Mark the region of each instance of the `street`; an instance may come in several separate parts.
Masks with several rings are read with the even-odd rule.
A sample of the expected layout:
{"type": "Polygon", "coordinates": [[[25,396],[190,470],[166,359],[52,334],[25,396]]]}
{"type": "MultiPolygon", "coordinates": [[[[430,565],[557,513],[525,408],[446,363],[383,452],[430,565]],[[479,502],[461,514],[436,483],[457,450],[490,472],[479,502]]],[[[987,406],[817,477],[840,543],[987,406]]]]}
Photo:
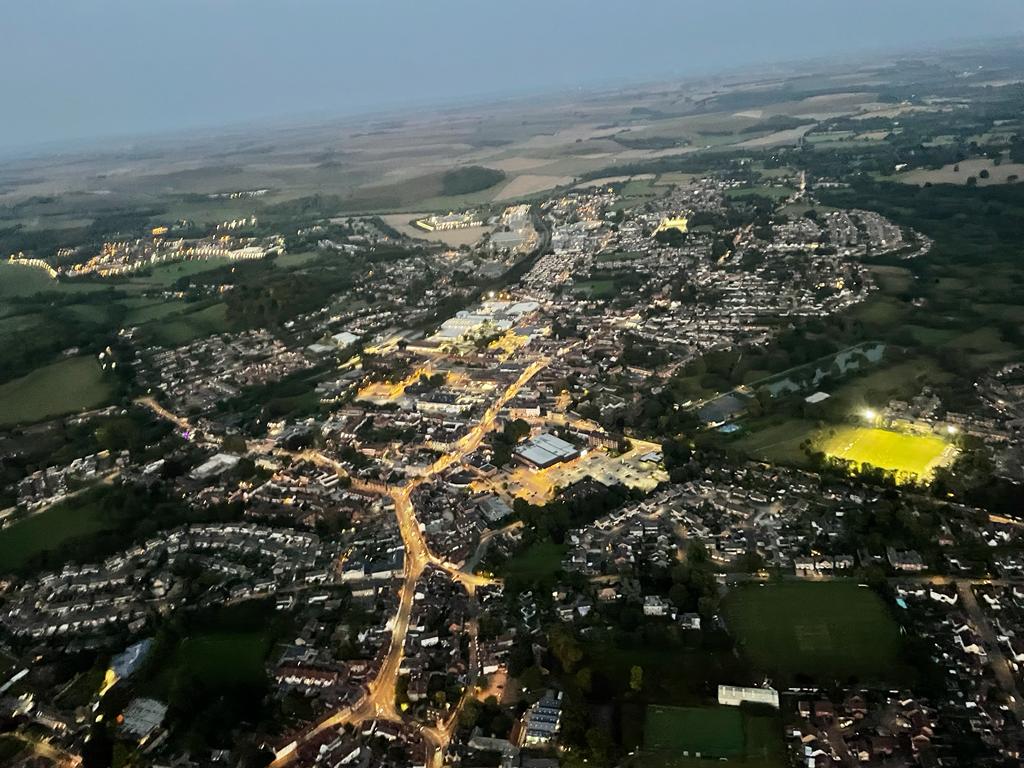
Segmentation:
{"type": "MultiPolygon", "coordinates": [[[[412,492],[418,487],[457,464],[478,448],[485,436],[494,429],[499,412],[534,376],[550,363],[546,357],[530,364],[523,372],[486,411],[478,423],[459,441],[454,449],[437,459],[422,476],[388,492],[395,504],[395,511],[400,533],[405,547],[405,571],[399,594],[399,605],[393,623],[389,648],[378,674],[368,687],[368,693],[357,705],[339,710],[317,724],[271,764],[275,768],[287,765],[294,759],[301,745],[329,728],[376,718],[397,721],[402,719],[395,706],[396,687],[412,612],[417,582],[428,564],[440,568],[472,594],[477,586],[496,583],[494,579],[464,571],[430,551],[419,524],[411,498],[412,492]]],[[[470,666],[470,680],[459,703],[444,726],[423,728],[422,734],[434,747],[432,764],[441,765],[446,748],[457,725],[457,716],[467,696],[471,696],[477,672],[470,666]]],[[[332,460],[316,452],[309,452],[308,458],[334,464],[332,460]]],[[[471,647],[475,647],[475,632],[471,632],[471,647]]]]}

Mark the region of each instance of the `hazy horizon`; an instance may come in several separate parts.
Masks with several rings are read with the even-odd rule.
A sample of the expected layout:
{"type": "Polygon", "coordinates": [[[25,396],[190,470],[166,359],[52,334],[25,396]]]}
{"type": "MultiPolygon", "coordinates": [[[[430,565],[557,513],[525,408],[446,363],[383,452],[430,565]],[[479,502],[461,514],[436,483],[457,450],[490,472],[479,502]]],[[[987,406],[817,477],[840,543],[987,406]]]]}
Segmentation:
{"type": "Polygon", "coordinates": [[[876,0],[838,6],[794,0],[777,0],[752,7],[746,0],[708,2],[651,0],[627,13],[596,12],[595,3],[565,0],[550,7],[535,0],[519,3],[513,11],[456,0],[423,4],[408,0],[340,5],[322,0],[299,0],[286,6],[271,0],[154,0],[145,4],[114,0],[75,4],[60,0],[42,0],[8,9],[8,60],[22,63],[0,73],[6,115],[0,135],[0,152],[21,152],[49,146],[236,128],[247,125],[350,117],[370,112],[607,85],[653,79],[704,75],[771,63],[856,55],[875,50],[901,51],[1024,33],[1024,9],[1013,0],[906,0],[898,5],[876,0]]]}

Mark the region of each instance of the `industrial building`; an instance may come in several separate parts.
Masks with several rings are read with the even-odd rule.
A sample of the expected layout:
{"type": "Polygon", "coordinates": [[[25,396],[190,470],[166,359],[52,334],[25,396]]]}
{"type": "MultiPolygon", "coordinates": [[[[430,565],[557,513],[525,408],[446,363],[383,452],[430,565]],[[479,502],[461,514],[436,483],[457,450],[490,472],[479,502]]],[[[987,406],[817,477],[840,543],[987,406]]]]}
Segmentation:
{"type": "Polygon", "coordinates": [[[559,463],[577,458],[580,454],[580,450],[570,443],[552,435],[544,433],[526,441],[517,446],[514,452],[515,457],[526,464],[543,469],[559,463]]]}

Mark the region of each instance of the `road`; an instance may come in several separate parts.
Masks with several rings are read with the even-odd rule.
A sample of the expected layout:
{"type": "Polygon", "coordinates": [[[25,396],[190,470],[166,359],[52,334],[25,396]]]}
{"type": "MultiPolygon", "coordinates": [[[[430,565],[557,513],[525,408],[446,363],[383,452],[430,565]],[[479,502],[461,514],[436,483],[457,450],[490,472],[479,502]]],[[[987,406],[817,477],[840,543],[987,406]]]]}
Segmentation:
{"type": "MultiPolygon", "coordinates": [[[[85,484],[75,490],[61,496],[55,500],[35,508],[27,515],[25,519],[41,514],[49,510],[55,506],[80,495],[100,485],[112,485],[115,480],[120,476],[120,470],[112,470],[100,476],[85,484]]],[[[18,507],[11,507],[10,509],[14,510],[18,507]]]]}
{"type": "Polygon", "coordinates": [[[487,530],[481,534],[477,547],[473,555],[467,560],[462,569],[464,573],[472,573],[486,554],[487,550],[492,539],[496,538],[505,534],[521,529],[525,524],[521,521],[516,521],[508,525],[500,528],[487,530]]]}
{"type": "MultiPolygon", "coordinates": [[[[396,687],[414,602],[416,584],[428,565],[440,568],[473,595],[477,586],[496,583],[494,579],[466,572],[431,551],[416,518],[412,495],[416,488],[461,462],[468,455],[477,449],[486,435],[495,428],[497,417],[501,410],[527,383],[550,363],[550,358],[541,358],[530,364],[517,379],[494,401],[474,427],[456,443],[454,448],[437,459],[424,474],[400,487],[391,489],[388,493],[394,502],[397,521],[405,549],[404,575],[399,594],[399,605],[393,621],[389,648],[379,671],[368,687],[368,693],[358,704],[334,712],[296,741],[298,747],[330,728],[373,718],[402,720],[395,706],[396,687]]],[[[472,695],[473,685],[467,685],[463,697],[445,724],[422,729],[423,736],[435,747],[431,759],[431,765],[442,765],[444,750],[448,744],[467,696],[472,695]]],[[[277,768],[287,765],[296,757],[297,748],[277,757],[271,766],[277,768]]],[[[475,681],[475,670],[470,670],[471,680],[475,681]]],[[[471,632],[471,642],[475,642],[475,633],[471,632]]]]}
{"type": "Polygon", "coordinates": [[[959,580],[957,584],[957,590],[962,602],[963,607],[970,617],[971,621],[981,637],[997,680],[1001,688],[1008,696],[1018,720],[1024,718],[1024,703],[1018,690],[1013,671],[1000,646],[994,629],[977,601],[972,585],[969,581],[959,580]]]}
{"type": "Polygon", "coordinates": [[[170,411],[164,407],[151,396],[138,397],[135,402],[152,410],[155,414],[181,428],[179,429],[191,431],[193,427],[189,420],[170,411]]]}

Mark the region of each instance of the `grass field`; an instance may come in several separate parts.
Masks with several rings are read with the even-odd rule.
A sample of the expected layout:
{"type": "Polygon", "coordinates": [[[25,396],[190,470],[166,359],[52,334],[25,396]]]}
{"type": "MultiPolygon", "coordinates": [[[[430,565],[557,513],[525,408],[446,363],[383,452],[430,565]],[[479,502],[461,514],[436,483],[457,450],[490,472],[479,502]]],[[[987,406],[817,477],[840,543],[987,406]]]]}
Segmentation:
{"type": "Polygon", "coordinates": [[[60,696],[56,700],[61,706],[73,709],[80,706],[86,706],[100,689],[103,683],[106,670],[99,667],[94,667],[79,674],[71,684],[61,692],[60,696]]]}
{"type": "Polygon", "coordinates": [[[15,736],[5,734],[0,736],[0,762],[6,762],[27,749],[27,743],[15,736]]]}
{"type": "Polygon", "coordinates": [[[743,652],[757,670],[772,675],[779,684],[788,684],[802,680],[823,684],[848,682],[902,684],[907,682],[908,670],[899,660],[900,644],[899,631],[885,604],[874,592],[850,582],[788,583],[739,587],[729,592],[722,605],[726,622],[743,652]]]}
{"type": "Polygon", "coordinates": [[[997,166],[989,158],[976,158],[945,166],[939,169],[918,169],[892,176],[895,181],[907,184],[922,185],[926,183],[966,185],[968,178],[974,177],[978,186],[1006,184],[1011,176],[1024,176],[1024,164],[1002,163],[997,166]],[[980,173],[984,170],[989,171],[989,179],[981,178],[980,173]]]}
{"type": "Polygon", "coordinates": [[[736,446],[752,457],[762,460],[780,463],[797,464],[802,463],[807,459],[799,445],[815,430],[814,422],[801,419],[788,419],[780,423],[761,426],[750,425],[748,432],[740,436],[736,442],[736,446]]]}
{"type": "Polygon", "coordinates": [[[33,371],[27,375],[0,385],[0,425],[32,422],[59,415],[101,406],[109,401],[114,393],[114,386],[106,380],[98,363],[94,358],[85,356],[65,359],[33,371]]]}
{"type": "Polygon", "coordinates": [[[777,717],[752,714],[737,708],[717,707],[672,707],[651,705],[646,708],[643,749],[637,760],[626,763],[647,768],[704,768],[724,761],[747,768],[781,768],[787,764],[784,744],[782,738],[782,724],[777,717]]]}
{"type": "Polygon", "coordinates": [[[656,751],[666,751],[687,756],[698,756],[720,758],[736,757],[745,754],[745,743],[742,713],[738,708],[718,707],[669,707],[652,705],[647,708],[644,736],[644,748],[656,751]]]}
{"type": "Polygon", "coordinates": [[[919,357],[876,369],[848,378],[832,391],[833,405],[840,402],[846,413],[857,413],[867,406],[879,406],[893,399],[907,400],[919,394],[923,385],[941,383],[949,380],[950,374],[940,369],[933,359],[926,357],[919,357]]]}
{"type": "Polygon", "coordinates": [[[124,302],[128,310],[124,320],[124,326],[135,326],[158,320],[162,320],[176,314],[181,313],[188,308],[187,303],[180,301],[157,299],[146,299],[129,299],[124,302]]]}
{"type": "Polygon", "coordinates": [[[0,531],[0,573],[7,573],[20,567],[32,557],[41,552],[58,547],[67,541],[100,532],[108,527],[98,503],[76,504],[66,502],[17,522],[0,531]]]}
{"type": "Polygon", "coordinates": [[[864,464],[895,471],[899,474],[923,478],[929,477],[937,467],[950,463],[953,457],[950,443],[938,436],[909,434],[871,427],[840,426],[835,429],[835,435],[821,434],[815,441],[815,447],[829,455],[860,464],[864,464]]]}
{"type": "Polygon", "coordinates": [[[561,560],[565,553],[565,547],[548,540],[544,540],[533,544],[521,553],[507,561],[502,569],[502,575],[509,580],[523,582],[535,582],[554,575],[561,568],[561,560]]]}
{"type": "Polygon", "coordinates": [[[154,693],[165,696],[174,681],[193,677],[201,679],[211,687],[257,685],[266,677],[264,663],[271,646],[270,636],[262,631],[208,632],[187,638],[177,646],[170,661],[152,681],[154,693]]]}
{"type": "Polygon", "coordinates": [[[129,290],[133,288],[141,290],[155,288],[168,288],[181,278],[188,277],[223,267],[232,263],[230,259],[222,257],[215,257],[207,259],[183,261],[153,266],[150,274],[130,278],[126,285],[129,290]]]}
{"type": "Polygon", "coordinates": [[[218,303],[194,311],[181,314],[143,327],[142,332],[149,341],[165,346],[179,346],[202,337],[227,331],[226,304],[218,303]]]}
{"type": "Polygon", "coordinates": [[[591,298],[604,299],[608,299],[613,298],[616,294],[616,284],[614,280],[610,279],[597,279],[576,282],[573,286],[573,292],[579,294],[584,294],[591,298]]]}
{"type": "MultiPolygon", "coordinates": [[[[643,669],[643,694],[646,700],[666,705],[699,706],[707,700],[707,692],[715,690],[718,684],[732,683],[749,678],[749,669],[745,661],[739,658],[729,649],[718,650],[671,642],[639,642],[634,635],[623,632],[595,631],[584,643],[587,661],[595,675],[607,680],[613,690],[628,690],[632,668],[637,665],[643,669]]],[[[634,743],[642,743],[643,722],[639,722],[634,743]]]]}
{"type": "Polygon", "coordinates": [[[203,635],[186,640],[178,650],[178,659],[189,667],[192,672],[216,684],[231,684],[252,682],[262,680],[265,674],[264,663],[270,644],[269,638],[263,633],[224,633],[203,635]]]}
{"type": "Polygon", "coordinates": [[[31,295],[41,291],[56,290],[58,284],[41,270],[30,267],[8,264],[0,264],[0,298],[8,298],[31,295]]]}

